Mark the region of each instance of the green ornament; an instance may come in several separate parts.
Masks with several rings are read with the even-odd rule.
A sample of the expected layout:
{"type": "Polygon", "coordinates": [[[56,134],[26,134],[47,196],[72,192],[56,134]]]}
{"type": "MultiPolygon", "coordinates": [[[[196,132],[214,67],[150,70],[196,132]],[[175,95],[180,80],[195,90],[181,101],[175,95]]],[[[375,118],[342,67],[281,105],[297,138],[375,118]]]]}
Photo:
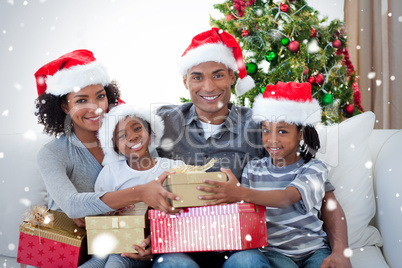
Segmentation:
{"type": "Polygon", "coordinates": [[[260,90],[261,93],[264,93],[266,88],[267,87],[262,87],[260,90]]]}
{"type": "Polygon", "coordinates": [[[324,94],[321,98],[321,103],[324,105],[329,105],[333,103],[333,96],[331,94],[327,93],[328,94],[324,94]]]}
{"type": "Polygon", "coordinates": [[[248,63],[246,65],[246,70],[248,75],[253,75],[257,73],[258,68],[256,64],[252,62],[248,63]]]}
{"type": "Polygon", "coordinates": [[[272,51],[269,51],[267,55],[264,56],[265,59],[270,62],[273,61],[275,61],[276,60],[278,56],[276,52],[272,51]]]}
{"type": "Polygon", "coordinates": [[[282,38],[281,40],[281,44],[284,46],[288,45],[290,41],[288,38],[282,38]]]}

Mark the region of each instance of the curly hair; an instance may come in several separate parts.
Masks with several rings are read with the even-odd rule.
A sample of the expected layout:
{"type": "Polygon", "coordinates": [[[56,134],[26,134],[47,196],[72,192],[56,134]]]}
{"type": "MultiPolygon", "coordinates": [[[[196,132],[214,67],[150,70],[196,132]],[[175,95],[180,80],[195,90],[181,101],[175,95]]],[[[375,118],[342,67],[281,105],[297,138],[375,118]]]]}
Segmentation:
{"type": "MultiPolygon", "coordinates": [[[[37,99],[35,99],[35,104],[36,110],[34,114],[38,119],[38,123],[44,125],[44,129],[43,132],[49,135],[53,135],[56,137],[71,131],[71,124],[65,124],[67,117],[71,117],[65,114],[60,105],[67,102],[67,94],[61,96],[57,96],[50,94],[42,93],[44,94],[39,95],[37,99]]],[[[104,87],[108,101],[109,109],[114,105],[117,105],[120,95],[120,91],[118,85],[116,81],[112,81],[111,83],[104,87]]],[[[70,120],[67,122],[71,122],[71,118],[70,120]]]]}
{"type": "Polygon", "coordinates": [[[297,125],[297,129],[302,131],[303,139],[304,142],[300,149],[300,156],[304,159],[304,163],[308,163],[313,157],[314,159],[317,152],[320,148],[320,143],[319,136],[316,130],[313,126],[305,126],[297,125]]]}

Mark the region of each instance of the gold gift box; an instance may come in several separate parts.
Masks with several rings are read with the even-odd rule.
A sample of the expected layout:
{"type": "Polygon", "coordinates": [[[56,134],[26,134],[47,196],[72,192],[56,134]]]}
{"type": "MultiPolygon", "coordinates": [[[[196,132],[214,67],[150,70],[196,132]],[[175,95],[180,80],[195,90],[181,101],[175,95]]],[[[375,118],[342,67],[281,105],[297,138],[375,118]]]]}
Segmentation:
{"type": "Polygon", "coordinates": [[[133,244],[139,245],[145,238],[149,229],[149,221],[147,217],[148,206],[144,203],[137,203],[131,207],[116,212],[115,215],[89,216],[85,218],[87,232],[88,246],[88,254],[104,255],[109,254],[132,253],[138,252],[132,248],[133,244]]]}
{"type": "MultiPolygon", "coordinates": [[[[170,205],[176,208],[187,207],[204,206],[206,201],[198,199],[198,196],[203,195],[211,195],[214,193],[209,193],[196,189],[199,185],[203,186],[216,187],[203,182],[204,179],[208,179],[223,182],[227,182],[227,177],[225,173],[221,172],[203,172],[201,173],[189,173],[173,174],[168,176],[164,183],[164,188],[168,191],[173,193],[179,196],[182,200],[170,200],[169,198],[170,205]]],[[[210,200],[207,202],[211,202],[215,200],[210,200]]]]}
{"type": "Polygon", "coordinates": [[[19,225],[20,237],[18,251],[17,262],[21,263],[21,267],[29,265],[46,268],[57,267],[76,267],[85,262],[88,258],[86,251],[86,232],[85,228],[78,227],[73,220],[68,217],[65,213],[46,209],[41,210],[49,215],[52,214],[53,218],[50,225],[44,226],[40,226],[28,221],[25,221],[19,225]]]}

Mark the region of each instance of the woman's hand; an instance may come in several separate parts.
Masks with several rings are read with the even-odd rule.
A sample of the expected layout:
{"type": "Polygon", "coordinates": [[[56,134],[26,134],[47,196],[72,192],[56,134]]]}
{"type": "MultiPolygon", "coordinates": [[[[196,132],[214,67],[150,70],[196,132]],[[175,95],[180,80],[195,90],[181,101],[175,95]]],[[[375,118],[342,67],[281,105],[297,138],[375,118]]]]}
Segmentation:
{"type": "Polygon", "coordinates": [[[149,236],[143,241],[142,241],[140,245],[133,245],[132,248],[133,248],[139,253],[122,253],[121,256],[123,257],[127,257],[138,260],[143,261],[151,260],[153,258],[151,242],[151,236],[149,236]]]}
{"type": "Polygon", "coordinates": [[[78,227],[85,227],[85,218],[74,218],[76,219],[72,219],[78,227]]]}
{"type": "Polygon", "coordinates": [[[239,182],[230,169],[225,169],[221,168],[222,172],[226,173],[227,177],[228,177],[228,181],[224,182],[220,182],[212,180],[206,179],[205,178],[204,183],[212,185],[217,187],[199,186],[198,185],[197,189],[205,192],[214,193],[213,195],[203,196],[199,196],[199,199],[206,200],[212,200],[217,199],[211,202],[206,202],[205,205],[215,205],[223,203],[230,203],[242,201],[241,199],[243,186],[241,186],[239,182]]]}
{"type": "Polygon", "coordinates": [[[159,177],[152,181],[142,185],[140,190],[142,198],[142,202],[146,203],[149,206],[160,211],[171,214],[176,214],[180,212],[180,209],[175,209],[171,206],[169,204],[166,199],[176,200],[180,200],[180,197],[176,195],[165,190],[162,185],[169,174],[175,174],[171,172],[163,172],[159,177]]]}

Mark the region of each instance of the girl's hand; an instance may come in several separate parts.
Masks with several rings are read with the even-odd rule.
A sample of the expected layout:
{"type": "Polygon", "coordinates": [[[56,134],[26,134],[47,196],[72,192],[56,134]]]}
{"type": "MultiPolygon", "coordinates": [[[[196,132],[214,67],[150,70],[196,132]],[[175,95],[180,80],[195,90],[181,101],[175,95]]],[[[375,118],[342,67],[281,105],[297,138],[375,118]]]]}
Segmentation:
{"type": "Polygon", "coordinates": [[[74,218],[76,219],[72,219],[78,227],[85,227],[85,218],[74,218]]]}
{"type": "Polygon", "coordinates": [[[228,177],[228,181],[224,182],[220,182],[212,180],[206,179],[204,181],[205,183],[218,187],[198,186],[197,189],[199,190],[211,193],[215,193],[213,195],[201,196],[197,197],[202,200],[212,200],[217,199],[211,202],[206,202],[205,205],[215,205],[223,203],[230,203],[242,201],[241,199],[243,186],[241,186],[239,182],[230,169],[225,169],[221,168],[222,172],[226,173],[227,177],[228,177]]]}
{"type": "Polygon", "coordinates": [[[175,209],[168,204],[166,198],[173,200],[180,200],[180,197],[176,195],[165,190],[162,185],[168,175],[175,173],[170,172],[164,172],[156,179],[141,186],[141,191],[142,201],[146,203],[149,206],[162,212],[172,214],[176,214],[180,212],[180,209],[175,209]]]}
{"type": "Polygon", "coordinates": [[[133,248],[139,253],[122,253],[121,256],[123,257],[127,257],[138,260],[143,261],[151,260],[153,258],[151,240],[151,236],[149,236],[143,241],[142,241],[140,245],[133,245],[132,248],[133,248]]]}

